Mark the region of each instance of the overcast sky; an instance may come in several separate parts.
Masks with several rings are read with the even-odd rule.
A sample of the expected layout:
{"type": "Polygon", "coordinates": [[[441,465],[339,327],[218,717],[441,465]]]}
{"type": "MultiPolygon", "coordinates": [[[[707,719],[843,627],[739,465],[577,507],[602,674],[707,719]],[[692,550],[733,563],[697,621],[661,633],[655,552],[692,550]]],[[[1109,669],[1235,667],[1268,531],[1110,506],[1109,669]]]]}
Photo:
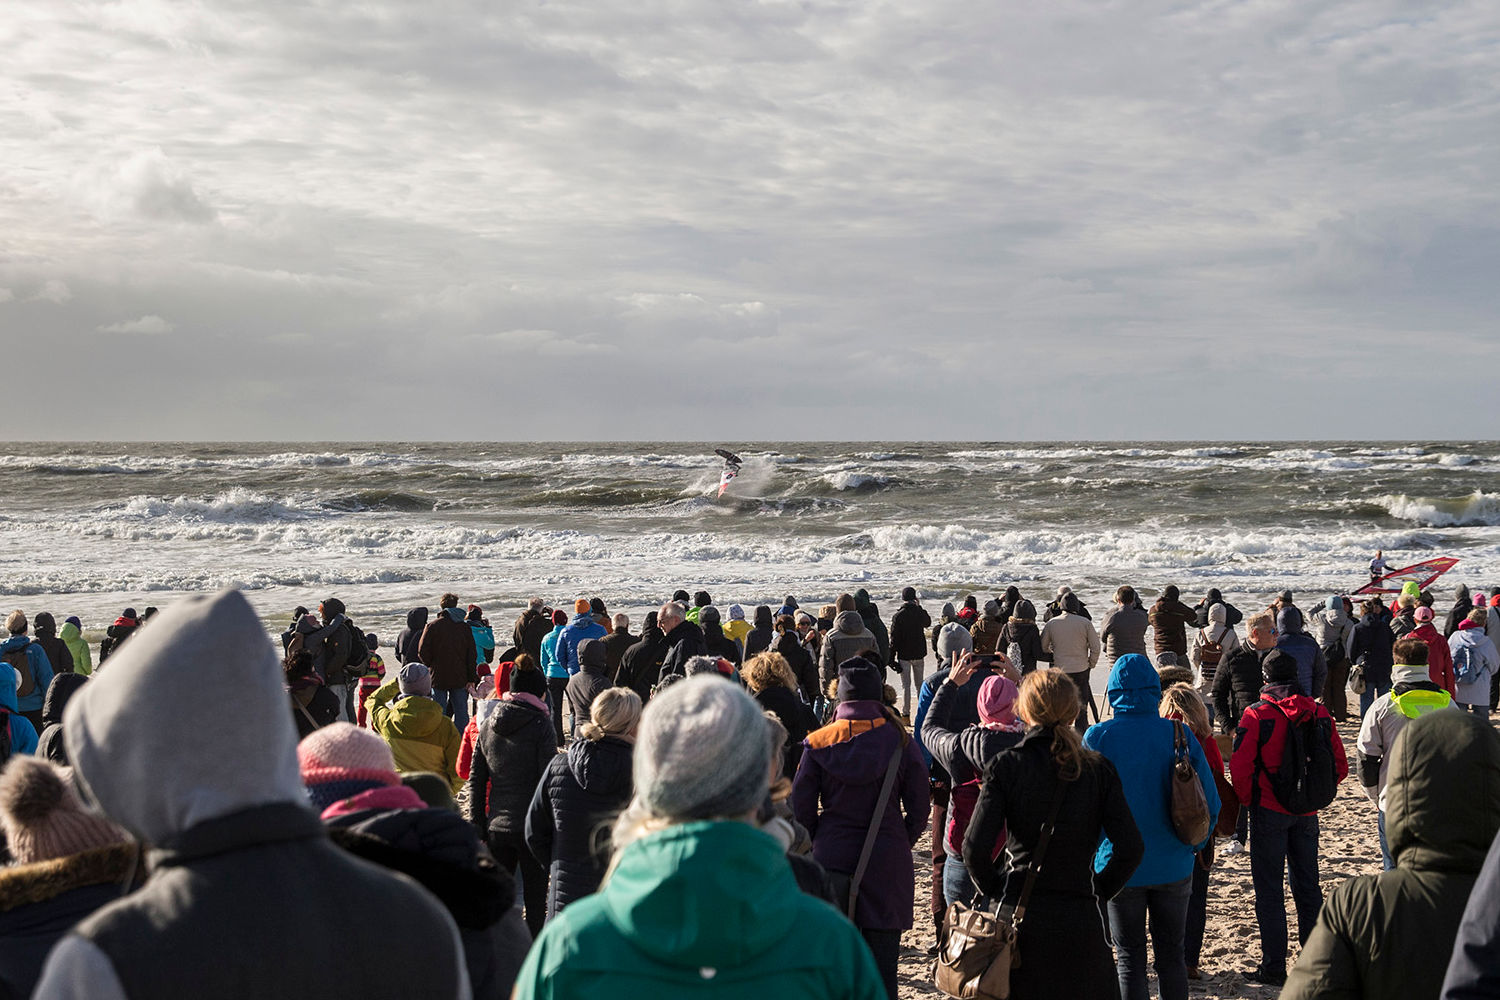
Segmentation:
{"type": "Polygon", "coordinates": [[[7,0],[0,22],[0,374],[0,438],[537,439],[1496,437],[1500,391],[1500,4],[1376,2],[817,2],[480,3],[7,0]]]}

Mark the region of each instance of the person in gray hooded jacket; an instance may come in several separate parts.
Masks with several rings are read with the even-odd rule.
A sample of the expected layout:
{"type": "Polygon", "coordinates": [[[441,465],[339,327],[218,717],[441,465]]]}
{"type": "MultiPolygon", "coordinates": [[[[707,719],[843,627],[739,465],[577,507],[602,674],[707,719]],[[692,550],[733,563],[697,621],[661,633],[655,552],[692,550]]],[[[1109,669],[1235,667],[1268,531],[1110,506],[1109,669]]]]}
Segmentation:
{"type": "Polygon", "coordinates": [[[95,912],[55,945],[44,968],[35,996],[84,1000],[170,1000],[186,995],[238,998],[309,996],[371,1000],[417,996],[470,998],[471,990],[455,923],[437,901],[412,881],[350,857],[330,842],[302,787],[292,723],[276,654],[257,615],[238,592],[182,599],[119,651],[99,674],[74,695],[64,712],[64,737],[79,783],[105,814],[152,847],[151,873],[142,889],[95,912]],[[422,942],[422,962],[373,935],[343,935],[337,948],[309,947],[310,935],[353,926],[400,927],[405,940],[422,942]],[[227,691],[234,691],[233,712],[203,712],[227,691]]]}
{"type": "MultiPolygon", "coordinates": [[[[877,662],[879,646],[875,636],[866,626],[858,611],[843,611],[836,616],[833,629],[824,636],[820,660],[820,674],[825,684],[837,678],[839,664],[866,651],[877,651],[868,658],[873,663],[877,662]]],[[[886,669],[884,662],[879,663],[883,677],[886,669]]]]}

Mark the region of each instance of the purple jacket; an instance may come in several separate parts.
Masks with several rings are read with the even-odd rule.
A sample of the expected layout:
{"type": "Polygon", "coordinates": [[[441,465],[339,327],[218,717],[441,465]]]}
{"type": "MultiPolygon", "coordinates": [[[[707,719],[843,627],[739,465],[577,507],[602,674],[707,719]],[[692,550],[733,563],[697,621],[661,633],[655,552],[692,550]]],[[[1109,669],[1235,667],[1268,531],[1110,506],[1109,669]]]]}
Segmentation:
{"type": "MultiPolygon", "coordinates": [[[[812,837],[814,858],[828,870],[853,874],[891,757],[901,737],[896,727],[884,718],[876,701],[841,702],[832,723],[808,735],[790,798],[795,816],[812,837]]],[[[897,775],[859,892],[854,924],[865,929],[906,930],[913,925],[914,871],[911,851],[921,836],[929,820],[930,796],[928,770],[914,739],[903,749],[897,775]]]]}

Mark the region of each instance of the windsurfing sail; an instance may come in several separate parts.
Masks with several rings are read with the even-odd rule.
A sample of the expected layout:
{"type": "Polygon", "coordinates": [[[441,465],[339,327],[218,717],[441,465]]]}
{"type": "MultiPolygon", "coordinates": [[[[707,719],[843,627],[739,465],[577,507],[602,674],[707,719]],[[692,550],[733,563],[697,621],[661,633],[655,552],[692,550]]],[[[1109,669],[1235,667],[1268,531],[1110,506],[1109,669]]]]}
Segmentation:
{"type": "Polygon", "coordinates": [[[1459,559],[1451,557],[1439,557],[1389,572],[1379,579],[1355,591],[1354,594],[1376,594],[1399,593],[1406,582],[1416,581],[1420,589],[1425,590],[1440,576],[1458,564],[1459,559]]]}
{"type": "Polygon", "coordinates": [[[724,449],[716,449],[714,453],[723,458],[725,462],[725,466],[722,472],[717,496],[722,497],[730,484],[738,474],[742,460],[736,455],[724,449]]]}

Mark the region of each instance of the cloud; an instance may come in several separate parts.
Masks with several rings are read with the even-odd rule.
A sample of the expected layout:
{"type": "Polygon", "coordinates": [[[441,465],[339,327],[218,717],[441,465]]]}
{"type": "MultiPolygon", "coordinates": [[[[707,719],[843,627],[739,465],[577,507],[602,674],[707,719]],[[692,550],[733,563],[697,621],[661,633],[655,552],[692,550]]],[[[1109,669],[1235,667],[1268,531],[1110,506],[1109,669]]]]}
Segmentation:
{"type": "Polygon", "coordinates": [[[488,436],[690,436],[708,406],[724,433],[814,437],[1133,436],[1376,434],[1357,401],[1389,392],[1392,351],[1461,345],[1471,364],[1444,371],[1447,405],[1414,415],[1406,433],[1439,436],[1498,416],[1483,374],[1500,362],[1493,263],[1500,248],[1500,66],[1490,50],[1500,15],[1484,0],[1454,0],[1415,16],[1396,0],[1239,4],[1203,0],[989,6],[950,0],[903,6],[646,0],[616,9],[544,4],[201,5],[14,0],[7,6],[0,120],[13,154],[0,188],[0,285],[25,292],[50,280],[71,291],[6,307],[0,328],[89,357],[110,350],[118,329],[163,315],[194,334],[194,350],[169,359],[123,358],[141,392],[117,397],[118,372],[82,369],[78,405],[10,433],[178,435],[186,420],[203,436],[450,436],[453,420],[488,436]],[[329,384],[327,366],[358,370],[371,392],[398,393],[403,405],[371,409],[352,378],[329,384]]]}
{"type": "Polygon", "coordinates": [[[154,314],[148,314],[135,320],[99,326],[98,331],[106,333],[131,334],[163,334],[172,332],[175,328],[173,324],[154,314]]]}
{"type": "Polygon", "coordinates": [[[73,294],[68,284],[62,280],[50,279],[45,281],[32,297],[32,301],[44,301],[56,304],[65,304],[73,298],[73,294]]]}

